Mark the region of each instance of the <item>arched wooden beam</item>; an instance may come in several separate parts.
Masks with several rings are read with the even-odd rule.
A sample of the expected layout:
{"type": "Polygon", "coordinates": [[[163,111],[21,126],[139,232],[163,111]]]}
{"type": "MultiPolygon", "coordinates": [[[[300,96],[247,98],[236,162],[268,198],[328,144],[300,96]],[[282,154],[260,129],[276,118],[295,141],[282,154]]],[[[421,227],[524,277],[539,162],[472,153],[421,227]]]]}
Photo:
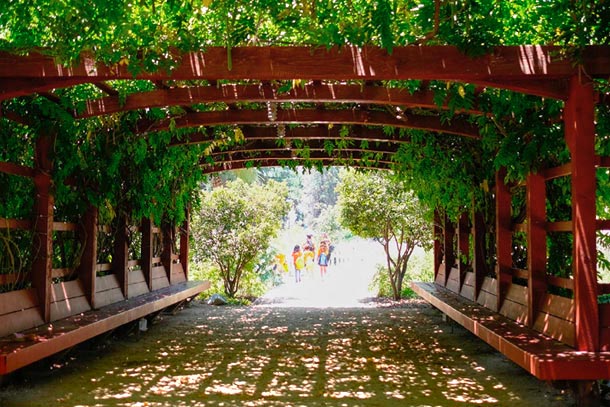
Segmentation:
{"type": "MultiPolygon", "coordinates": [[[[350,126],[349,131],[344,135],[341,134],[341,128],[337,126],[330,128],[326,125],[315,125],[309,126],[290,128],[286,126],[284,140],[348,140],[374,142],[401,143],[410,141],[408,137],[402,137],[397,134],[386,134],[382,128],[376,128],[357,126],[350,126]]],[[[241,126],[240,129],[244,137],[245,141],[264,140],[278,140],[278,128],[275,126],[241,126]]],[[[215,136],[199,133],[195,133],[180,139],[173,139],[169,145],[181,145],[190,144],[209,143],[216,140],[215,136]]]]}
{"type": "Polygon", "coordinates": [[[325,149],[324,141],[320,140],[311,141],[303,144],[302,146],[294,146],[288,143],[284,146],[278,146],[274,141],[257,141],[248,143],[244,145],[235,146],[227,150],[215,150],[206,155],[201,159],[205,161],[208,156],[215,160],[219,157],[223,158],[228,156],[232,159],[240,157],[246,157],[250,154],[256,155],[261,154],[274,154],[278,152],[290,151],[297,156],[309,152],[326,152],[329,157],[335,152],[356,152],[366,154],[394,154],[398,149],[397,145],[390,144],[383,146],[361,147],[356,145],[343,148],[334,147],[330,153],[325,149]]]}
{"type": "MultiPolygon", "coordinates": [[[[146,108],[190,105],[200,103],[215,103],[220,102],[228,104],[242,102],[351,103],[371,104],[404,106],[409,108],[448,109],[447,103],[439,107],[434,100],[434,92],[429,90],[418,91],[411,95],[407,89],[387,88],[380,86],[368,86],[333,84],[308,84],[302,87],[296,87],[285,93],[279,93],[272,86],[258,85],[242,85],[233,84],[218,86],[197,86],[182,88],[158,89],[153,91],[130,94],[123,100],[117,95],[86,101],[85,111],[75,114],[77,118],[84,118],[146,108]]],[[[457,112],[480,115],[484,113],[476,108],[469,109],[457,112]]]]}
{"type": "Polygon", "coordinates": [[[378,111],[352,110],[293,109],[295,110],[278,110],[276,120],[270,120],[267,110],[236,110],[190,113],[170,120],[156,121],[142,120],[137,125],[136,133],[145,133],[170,129],[170,125],[175,128],[224,125],[263,124],[339,124],[381,126],[389,126],[401,128],[410,128],[436,132],[454,134],[476,139],[480,138],[478,128],[464,120],[455,117],[450,124],[443,124],[439,117],[406,114],[399,118],[386,112],[378,111]]]}
{"type": "Polygon", "coordinates": [[[496,47],[487,55],[473,58],[465,55],[453,46],[416,46],[394,47],[391,54],[382,48],[370,46],[364,47],[348,46],[339,48],[309,47],[231,47],[231,67],[227,62],[227,49],[222,47],[210,47],[204,52],[191,52],[181,56],[176,68],[170,73],[159,71],[153,73],[143,72],[133,75],[125,65],[106,66],[98,63],[91,57],[82,54],[77,64],[68,68],[56,63],[52,57],[34,53],[27,56],[19,56],[0,52],[0,99],[6,99],[34,92],[46,83],[54,82],[54,87],[61,87],[57,79],[71,79],[70,85],[81,83],[93,83],[116,79],[185,80],[199,79],[212,80],[230,79],[287,80],[295,79],[336,80],[362,79],[367,80],[398,80],[409,79],[462,81],[476,84],[486,81],[491,81],[506,89],[513,89],[512,81],[522,81],[519,88],[521,92],[538,94],[538,85],[542,82],[568,78],[582,70],[591,78],[610,77],[610,48],[606,46],[588,46],[582,51],[580,67],[560,54],[561,48],[531,45],[496,47]],[[14,79],[26,81],[17,84],[14,79]],[[39,80],[35,86],[30,80],[39,80]]]}
{"type": "Polygon", "coordinates": [[[272,156],[250,157],[242,159],[238,159],[219,161],[212,163],[202,163],[201,167],[204,173],[213,173],[231,170],[262,166],[262,167],[277,166],[285,166],[289,167],[321,162],[323,166],[332,165],[343,165],[358,168],[385,169],[389,169],[394,167],[395,163],[390,160],[375,160],[365,159],[356,153],[351,153],[351,155],[329,157],[328,155],[316,153],[307,158],[299,157],[294,157],[289,154],[283,154],[279,153],[272,156]]]}

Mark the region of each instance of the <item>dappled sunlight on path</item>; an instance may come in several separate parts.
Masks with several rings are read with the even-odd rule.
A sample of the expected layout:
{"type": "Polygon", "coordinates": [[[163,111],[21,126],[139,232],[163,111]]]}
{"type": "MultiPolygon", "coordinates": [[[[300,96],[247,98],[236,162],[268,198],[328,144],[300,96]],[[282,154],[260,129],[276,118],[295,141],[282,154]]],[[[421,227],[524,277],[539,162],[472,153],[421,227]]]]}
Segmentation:
{"type": "Polygon", "coordinates": [[[33,382],[0,391],[0,403],[3,407],[96,406],[162,407],[245,406],[463,406],[479,405],[500,406],[569,406],[569,402],[464,330],[444,322],[437,311],[421,301],[410,301],[399,307],[377,308],[216,307],[197,303],[171,317],[165,317],[138,340],[128,339],[115,342],[93,355],[81,355],[66,366],[33,382]]]}

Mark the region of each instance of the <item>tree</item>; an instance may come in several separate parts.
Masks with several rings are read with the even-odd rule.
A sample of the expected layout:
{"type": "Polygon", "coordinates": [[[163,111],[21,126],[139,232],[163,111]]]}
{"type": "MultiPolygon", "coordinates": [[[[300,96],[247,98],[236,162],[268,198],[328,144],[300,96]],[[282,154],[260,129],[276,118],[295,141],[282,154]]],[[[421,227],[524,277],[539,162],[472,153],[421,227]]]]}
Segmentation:
{"type": "Polygon", "coordinates": [[[277,233],[281,226],[282,218],[288,213],[287,190],[286,185],[271,181],[267,185],[248,184],[239,179],[228,182],[225,186],[202,193],[200,209],[194,214],[192,229],[195,261],[208,260],[212,262],[218,267],[223,279],[225,293],[233,298],[239,290],[240,282],[244,273],[253,270],[259,258],[269,246],[271,240],[277,233]]]}
{"type": "Polygon", "coordinates": [[[338,187],[339,197],[340,217],[342,225],[352,231],[355,235],[373,239],[382,245],[386,254],[387,269],[392,288],[394,299],[401,299],[402,285],[406,272],[409,259],[416,246],[427,247],[431,244],[430,222],[426,218],[427,210],[415,197],[411,191],[405,188],[404,184],[392,178],[391,173],[343,171],[338,187]]]}

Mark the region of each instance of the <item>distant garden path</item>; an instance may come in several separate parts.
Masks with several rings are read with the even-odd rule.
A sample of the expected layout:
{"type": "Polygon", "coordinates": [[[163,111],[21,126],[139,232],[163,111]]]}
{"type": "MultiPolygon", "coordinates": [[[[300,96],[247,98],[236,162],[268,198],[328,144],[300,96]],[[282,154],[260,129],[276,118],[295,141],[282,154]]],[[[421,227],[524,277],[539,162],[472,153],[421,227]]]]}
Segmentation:
{"type": "Polygon", "coordinates": [[[441,315],[427,304],[412,299],[395,306],[350,308],[218,307],[197,303],[173,316],[165,316],[137,340],[132,336],[113,342],[101,350],[76,352],[77,357],[52,375],[35,366],[24,372],[37,377],[32,381],[12,385],[0,391],[0,406],[98,406],[420,406],[492,405],[497,406],[571,406],[567,396],[553,391],[464,330],[442,321],[441,315]]]}

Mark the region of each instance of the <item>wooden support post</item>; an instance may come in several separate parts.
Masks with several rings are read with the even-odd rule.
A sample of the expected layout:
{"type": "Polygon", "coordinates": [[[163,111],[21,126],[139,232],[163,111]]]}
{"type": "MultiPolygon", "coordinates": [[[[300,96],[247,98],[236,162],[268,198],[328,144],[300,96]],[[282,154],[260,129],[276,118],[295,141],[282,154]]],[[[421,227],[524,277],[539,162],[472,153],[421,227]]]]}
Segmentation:
{"type": "Polygon", "coordinates": [[[442,247],[441,240],[443,237],[441,216],[438,209],[434,213],[433,238],[434,238],[433,242],[434,270],[434,281],[437,281],[438,272],[441,265],[443,253],[441,247],[442,247]]]}
{"type": "Polygon", "coordinates": [[[32,284],[37,294],[42,318],[45,322],[50,322],[51,285],[53,246],[53,219],[54,197],[52,193],[52,180],[51,176],[52,166],[52,161],[49,155],[54,143],[54,136],[43,134],[36,141],[36,172],[34,179],[36,189],[35,212],[35,218],[33,223],[35,252],[32,267],[32,284]]]}
{"type": "Polygon", "coordinates": [[[547,247],[546,242],[546,185],[545,180],[540,174],[529,174],[527,178],[526,196],[527,230],[527,260],[528,276],[527,305],[528,309],[527,318],[527,323],[530,327],[534,326],[535,320],[539,310],[540,302],[547,290],[546,275],[546,251],[547,247]]]}
{"type": "Polygon", "coordinates": [[[475,209],[473,212],[473,223],[472,230],[474,249],[474,257],[472,260],[473,269],[475,276],[474,286],[475,300],[477,299],[481,290],[486,274],[486,267],[484,255],[485,241],[485,231],[483,214],[475,209]]]}
{"type": "Polygon", "coordinates": [[[152,291],[152,271],[153,243],[152,222],[150,218],[143,218],[141,224],[142,241],[141,250],[141,265],[144,276],[149,290],[152,291]]]}
{"type": "Polygon", "coordinates": [[[464,282],[465,276],[468,266],[468,262],[470,254],[469,240],[470,236],[470,224],[468,213],[466,211],[460,215],[458,222],[458,259],[459,281],[460,291],[464,282]]]}
{"type": "Polygon", "coordinates": [[[512,283],[512,241],[511,218],[511,196],[510,191],[505,182],[506,171],[503,167],[496,174],[495,196],[496,200],[496,255],[497,259],[496,272],[497,284],[496,291],[497,301],[496,305],[499,312],[509,285],[512,283]]]}
{"type": "Polygon", "coordinates": [[[186,216],[182,226],[180,230],[180,248],[179,259],[183,269],[186,279],[188,280],[189,249],[189,232],[190,234],[189,212],[187,208],[186,212],[186,216]]]}
{"type": "Polygon", "coordinates": [[[96,308],[95,304],[96,282],[97,246],[97,238],[98,210],[96,207],[90,206],[84,215],[83,221],[81,222],[80,231],[83,247],[83,251],[78,271],[78,275],[83,285],[84,292],[92,308],[96,308]]]}
{"type": "Polygon", "coordinates": [[[161,257],[161,260],[166,272],[169,283],[172,284],[173,245],[174,237],[174,230],[173,225],[168,224],[163,222],[161,227],[161,231],[163,239],[163,245],[161,257]]]}
{"type": "Polygon", "coordinates": [[[580,83],[588,79],[583,76],[575,76],[571,79],[568,99],[565,104],[564,113],[565,138],[571,154],[572,162],[572,213],[573,245],[573,266],[576,344],[578,349],[584,351],[595,351],[599,349],[599,312],[597,300],[596,247],[596,192],[594,98],[592,83],[580,83]]]}
{"type": "Polygon", "coordinates": [[[455,229],[453,224],[446,214],[445,216],[444,221],[444,251],[445,273],[445,277],[444,286],[446,286],[452,269],[455,262],[454,239],[455,233],[455,229]]]}
{"type": "Polygon", "coordinates": [[[128,251],[126,218],[122,216],[120,217],[115,236],[113,257],[112,260],[112,266],[114,273],[116,276],[122,291],[125,298],[128,298],[128,279],[129,275],[128,268],[128,251]]]}

